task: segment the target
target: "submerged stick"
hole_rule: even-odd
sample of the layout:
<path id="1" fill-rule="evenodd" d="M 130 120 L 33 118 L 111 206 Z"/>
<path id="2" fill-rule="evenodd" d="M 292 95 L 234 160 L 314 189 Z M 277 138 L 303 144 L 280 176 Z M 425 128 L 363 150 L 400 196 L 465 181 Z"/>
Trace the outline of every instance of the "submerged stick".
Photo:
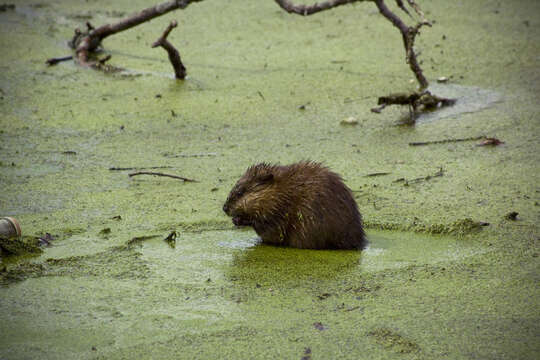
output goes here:
<path id="1" fill-rule="evenodd" d="M 402 182 L 404 186 L 410 186 L 408 185 L 412 183 L 412 184 L 417 183 L 424 181 L 428 181 L 436 177 L 439 177 L 444 176 L 444 171 L 442 167 L 434 174 L 407 180 L 404 178 L 400 178 L 393 181 L 395 183 L 400 183 Z"/>
<path id="2" fill-rule="evenodd" d="M 374 173 L 370 173 L 363 176 L 365 177 L 372 177 L 383 176 L 391 174 L 390 172 L 376 172 Z"/>
<path id="3" fill-rule="evenodd" d="M 73 59 L 73 56 L 71 55 L 69 56 L 54 58 L 50 58 L 46 60 L 46 63 L 50 66 L 54 65 L 60 62 L 71 60 Z"/>
<path id="4" fill-rule="evenodd" d="M 114 171 L 118 171 L 135 170 L 154 169 L 173 168 L 170 166 L 155 166 L 153 167 L 111 167 L 107 170 Z"/>
<path id="5" fill-rule="evenodd" d="M 199 153 L 195 154 L 169 154 L 171 155 L 166 154 L 164 155 L 165 157 L 174 158 L 188 158 L 207 157 L 214 157 L 218 155 L 217 153 Z"/>
<path id="6" fill-rule="evenodd" d="M 129 177 L 131 177 L 139 175 L 151 175 L 156 176 L 169 177 L 182 180 L 185 182 L 199 182 L 196 180 L 187 178 L 179 176 L 155 172 L 139 171 L 140 172 L 136 172 L 128 174 Z"/>

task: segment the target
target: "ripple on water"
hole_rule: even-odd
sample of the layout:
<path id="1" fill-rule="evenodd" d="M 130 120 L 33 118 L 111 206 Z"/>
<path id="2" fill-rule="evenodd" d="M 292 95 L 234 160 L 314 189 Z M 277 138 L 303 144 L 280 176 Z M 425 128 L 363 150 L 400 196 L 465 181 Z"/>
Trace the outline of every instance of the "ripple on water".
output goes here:
<path id="1" fill-rule="evenodd" d="M 422 113 L 416 120 L 416 124 L 427 123 L 442 119 L 455 117 L 461 114 L 476 112 L 490 107 L 502 100 L 502 94 L 492 90 L 469 86 L 463 86 L 455 84 L 431 84 L 428 89 L 432 94 L 442 97 L 458 99 L 455 105 L 439 109 L 437 111 Z"/>
<path id="2" fill-rule="evenodd" d="M 252 235 L 249 237 L 237 237 L 232 236 L 228 239 L 219 242 L 218 245 L 222 247 L 234 249 L 246 249 L 255 246 L 260 243 L 260 239 L 257 237 Z"/>
<path id="3" fill-rule="evenodd" d="M 486 249 L 478 245 L 449 236 L 436 236 L 425 234 L 421 234 L 410 232 L 401 232 L 378 231 L 369 233 L 369 238 L 370 244 L 363 252 L 360 266 L 363 270 L 370 271 L 377 271 L 385 269 L 416 265 L 432 264 L 458 260 L 479 254 L 485 252 Z"/>

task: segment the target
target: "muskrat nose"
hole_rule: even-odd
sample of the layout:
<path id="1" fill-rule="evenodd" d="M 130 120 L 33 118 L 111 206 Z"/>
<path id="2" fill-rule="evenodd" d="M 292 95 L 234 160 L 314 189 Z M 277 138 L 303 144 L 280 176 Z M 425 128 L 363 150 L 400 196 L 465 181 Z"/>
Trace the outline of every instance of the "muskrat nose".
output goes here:
<path id="1" fill-rule="evenodd" d="M 224 212 L 227 213 L 229 209 L 228 205 L 226 204 L 224 204 L 223 209 Z"/>

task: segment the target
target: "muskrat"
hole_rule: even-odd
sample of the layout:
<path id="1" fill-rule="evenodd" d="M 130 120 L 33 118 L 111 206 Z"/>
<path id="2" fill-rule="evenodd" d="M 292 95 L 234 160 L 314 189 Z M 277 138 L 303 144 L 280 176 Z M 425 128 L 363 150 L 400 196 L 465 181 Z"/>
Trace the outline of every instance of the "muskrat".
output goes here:
<path id="1" fill-rule="evenodd" d="M 223 207 L 224 212 L 231 217 L 235 226 L 252 226 L 264 243 L 310 249 L 362 249 L 366 242 L 361 216 L 351 191 L 344 183 L 340 176 L 319 163 L 307 161 L 283 166 L 274 164 L 262 163 L 249 167 L 245 173 L 238 181 L 231 191 Z"/>

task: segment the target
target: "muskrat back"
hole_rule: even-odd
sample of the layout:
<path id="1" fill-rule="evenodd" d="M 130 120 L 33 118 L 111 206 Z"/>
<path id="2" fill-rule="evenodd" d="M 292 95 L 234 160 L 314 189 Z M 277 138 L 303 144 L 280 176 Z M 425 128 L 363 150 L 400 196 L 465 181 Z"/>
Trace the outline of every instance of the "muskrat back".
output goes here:
<path id="1" fill-rule="evenodd" d="M 319 163 L 308 161 L 285 165 L 262 163 L 249 167 L 245 173 L 238 181 L 231 191 L 223 207 L 226 214 L 232 217 L 233 223 L 237 226 L 252 226 L 264 243 L 310 249 L 362 249 L 366 241 L 360 213 L 350 190 L 343 182 L 340 176 Z"/>

